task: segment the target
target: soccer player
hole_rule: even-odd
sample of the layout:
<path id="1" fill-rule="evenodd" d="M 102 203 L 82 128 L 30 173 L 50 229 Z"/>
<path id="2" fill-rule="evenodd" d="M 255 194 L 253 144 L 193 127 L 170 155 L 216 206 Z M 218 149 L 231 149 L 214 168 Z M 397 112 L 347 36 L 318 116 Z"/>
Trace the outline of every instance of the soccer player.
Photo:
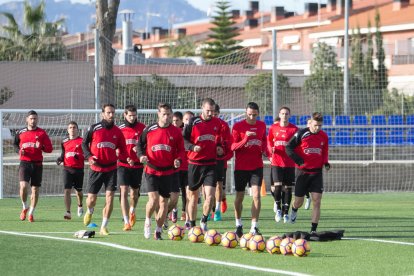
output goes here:
<path id="1" fill-rule="evenodd" d="M 68 137 L 64 138 L 61 144 L 62 151 L 60 156 L 57 158 L 56 162 L 59 166 L 63 162 L 64 167 L 63 171 L 64 193 L 64 200 L 66 211 L 64 218 L 66 220 L 71 220 L 71 194 L 72 188 L 75 188 L 78 206 L 77 211 L 78 218 L 82 216 L 84 211 L 83 208 L 83 194 L 84 162 L 85 160 L 82 148 L 82 143 L 83 139 L 79 136 L 79 131 L 78 124 L 74 121 L 70 121 L 67 128 Z"/>
<path id="2" fill-rule="evenodd" d="M 310 209 L 311 201 L 310 195 L 308 190 L 307 189 L 305 196 L 305 209 L 308 210 Z M 307 127 L 311 126 L 310 125 L 311 119 L 310 117 L 307 121 Z"/>
<path id="3" fill-rule="evenodd" d="M 289 222 L 289 216 L 288 216 L 290 204 L 292 199 L 292 186 L 294 185 L 295 177 L 295 162 L 289 157 L 288 157 L 285 151 L 285 147 L 287 143 L 297 131 L 298 129 L 294 124 L 289 123 L 290 113 L 290 109 L 287 107 L 280 108 L 277 121 L 269 127 L 268 144 L 271 149 L 271 174 L 272 184 L 271 189 L 275 204 L 275 221 L 280 222 L 283 216 L 284 223 Z"/>
<path id="4" fill-rule="evenodd" d="M 181 166 L 181 157 L 185 154 L 183 138 L 181 131 L 171 123 L 172 119 L 172 114 L 171 105 L 161 102 L 158 106 L 158 122 L 147 126 L 140 138 L 138 148 L 138 153 L 141 163 L 146 164 L 144 173 L 148 186 L 148 201 L 146 205 L 146 216 L 144 230 L 144 237 L 149 240 L 151 233 L 151 217 L 157 207 L 159 208 L 156 220 L 157 225 L 154 234 L 154 239 L 158 240 L 162 239 L 161 234 L 163 223 L 166 218 L 168 201 L 174 179 L 172 176 L 177 168 Z"/>
<path id="5" fill-rule="evenodd" d="M 327 170 L 331 169 L 328 160 L 328 137 L 326 133 L 321 130 L 323 121 L 322 113 L 316 112 L 311 115 L 311 121 L 309 127 L 299 130 L 291 139 L 286 146 L 286 152 L 294 161 L 298 167 L 298 171 L 296 175 L 295 199 L 292 205 L 291 222 L 295 224 L 298 209 L 302 206 L 307 189 L 310 191 L 313 204 L 312 216 L 311 233 L 317 232 L 316 231 L 320 217 L 320 207 L 323 190 L 323 183 L 322 170 L 323 166 Z"/>
<path id="6" fill-rule="evenodd" d="M 200 224 L 203 231 L 207 231 L 207 219 L 214 202 L 214 196 L 217 181 L 215 171 L 217 154 L 223 154 L 223 149 L 219 144 L 219 140 L 221 133 L 222 124 L 218 118 L 213 117 L 215 106 L 214 100 L 210 98 L 205 98 L 202 102 L 202 112 L 200 116 L 196 116 L 191 118 L 188 125 L 184 126 L 184 138 L 185 146 L 188 151 L 187 155 L 189 160 L 188 171 L 188 191 L 189 203 L 187 208 L 190 221 L 190 227 L 195 226 L 197 210 L 197 204 L 199 196 L 199 188 L 203 185 L 205 194 L 205 200 L 203 206 L 203 212 Z"/>
<path id="7" fill-rule="evenodd" d="M 29 222 L 34 222 L 34 213 L 39 197 L 39 190 L 41 186 L 43 167 L 43 157 L 42 152 L 51 153 L 53 149 L 51 141 L 49 137 L 45 131 L 37 126 L 38 122 L 38 115 L 35 110 L 30 110 L 27 114 L 26 120 L 27 126 L 17 132 L 14 141 L 15 152 L 19 154 L 20 163 L 19 170 L 20 197 L 22 202 L 23 208 L 20 215 L 20 220 L 25 220 L 28 212 L 29 212 Z M 27 203 L 27 196 L 30 182 L 31 196 L 30 211 Z"/>
<path id="8" fill-rule="evenodd" d="M 218 104 L 216 104 L 214 114 L 213 116 L 219 119 L 222 125 L 221 134 L 222 132 L 219 143 L 223 149 L 223 153 L 218 153 L 217 160 L 216 175 L 217 179 L 217 183 L 215 195 L 216 202 L 213 215 L 215 221 L 222 221 L 221 212 L 221 206 L 222 200 L 226 204 L 225 192 L 225 188 L 227 165 L 227 161 L 233 157 L 233 151 L 231 151 L 232 137 L 230 131 L 229 125 L 223 120 L 219 118 L 220 108 Z"/>
<path id="9" fill-rule="evenodd" d="M 186 125 L 188 124 L 190 119 L 196 115 L 194 113 L 190 111 L 186 111 L 183 116 L 183 124 Z"/>
<path id="10" fill-rule="evenodd" d="M 88 196 L 86 201 L 87 207 L 84 218 L 84 224 L 88 225 L 91 221 L 97 199 L 97 195 L 103 185 L 105 185 L 105 205 L 103 209 L 103 218 L 100 230 L 100 235 L 109 235 L 107 227 L 113 208 L 113 201 L 115 192 L 117 189 L 117 159 L 124 163 L 128 162 L 131 166 L 133 164 L 131 159 L 126 156 L 127 150 L 124 137 L 121 130 L 114 124 L 115 108 L 113 104 L 104 104 L 101 113 L 102 118 L 101 122 L 91 125 L 85 135 L 83 140 L 82 147 L 85 157 L 88 161 L 90 166 L 88 185 Z"/>
<path id="11" fill-rule="evenodd" d="M 124 224 L 123 231 L 130 231 L 135 224 L 136 218 L 135 210 L 138 202 L 143 170 L 143 164 L 141 164 L 137 155 L 137 145 L 140 137 L 145 127 L 145 125 L 137 121 L 137 108 L 133 105 L 126 105 L 124 111 L 124 122 L 119 126 L 124 136 L 127 149 L 127 163 L 118 160 L 117 177 L 120 188 L 120 201 Z M 128 203 L 128 192 L 130 196 L 130 200 Z"/>
<path id="12" fill-rule="evenodd" d="M 236 229 L 236 233 L 240 238 L 243 234 L 243 226 L 241 218 L 246 184 L 249 184 L 252 190 L 253 201 L 251 209 L 251 225 L 250 232 L 254 234 L 259 234 L 258 223 L 261 206 L 260 188 L 262 184 L 263 174 L 263 163 L 262 154 L 270 155 L 267 146 L 266 127 L 265 123 L 256 119 L 259 114 L 259 106 L 253 102 L 248 102 L 246 109 L 246 119 L 235 124 L 232 129 L 233 143 L 231 148 L 235 153 L 235 169 L 234 173 L 236 196 L 234 204 L 235 209 Z"/>

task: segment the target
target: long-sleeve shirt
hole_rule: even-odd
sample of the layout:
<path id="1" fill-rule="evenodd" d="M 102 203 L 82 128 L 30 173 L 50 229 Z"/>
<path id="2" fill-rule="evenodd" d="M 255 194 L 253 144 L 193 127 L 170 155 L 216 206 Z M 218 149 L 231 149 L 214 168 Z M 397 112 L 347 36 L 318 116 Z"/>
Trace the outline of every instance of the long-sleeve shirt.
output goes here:
<path id="1" fill-rule="evenodd" d="M 296 126 L 290 123 L 286 126 L 281 126 L 278 121 L 270 126 L 269 130 L 268 139 L 268 146 L 272 154 L 272 160 L 271 165 L 281 167 L 295 167 L 295 163 L 286 153 L 285 148 L 288 142 L 298 130 Z"/>
<path id="2" fill-rule="evenodd" d="M 82 148 L 82 141 L 83 141 L 82 137 L 78 137 L 73 139 L 71 139 L 68 137 L 62 141 L 61 146 L 62 150 L 60 158 L 62 160 L 65 167 L 83 169 L 84 167 L 84 163 L 85 159 Z"/>
<path id="3" fill-rule="evenodd" d="M 177 159 L 181 161 L 181 158 L 185 153 L 183 137 L 179 129 L 171 124 L 166 127 L 161 127 L 156 123 L 145 128 L 139 140 L 138 147 L 138 157 L 147 156 L 148 162 L 145 168 L 145 173 L 160 176 L 173 174 L 175 171 L 174 164 L 174 160 Z"/>
<path id="4" fill-rule="evenodd" d="M 300 169 L 310 172 L 320 170 L 324 165 L 328 163 L 328 137 L 326 133 L 322 130 L 317 133 L 312 133 L 309 128 L 299 129 L 291 139 L 286 146 L 286 152 L 289 157 L 293 159 Z"/>
<path id="5" fill-rule="evenodd" d="M 235 170 L 254 170 L 263 167 L 263 160 L 262 155 L 265 154 L 268 156 L 270 156 L 267 146 L 266 127 L 265 123 L 261 121 L 258 121 L 253 125 L 248 124 L 246 120 L 244 120 L 239 122 L 234 125 L 232 130 L 233 142 L 231 148 L 235 153 Z M 247 131 L 254 132 L 256 133 L 256 135 L 248 136 L 246 134 Z"/>
<path id="6" fill-rule="evenodd" d="M 98 172 L 108 172 L 116 169 L 118 159 L 123 162 L 127 162 L 126 148 L 125 139 L 120 129 L 113 124 L 109 124 L 104 120 L 91 126 L 85 134 L 82 147 L 86 159 L 94 158 L 96 163 L 95 165 L 91 165 L 91 169 Z"/>
<path id="7" fill-rule="evenodd" d="M 209 120 L 203 120 L 201 116 L 192 117 L 189 122 L 184 128 L 183 135 L 184 133 L 184 138 L 185 148 L 188 150 L 187 155 L 189 159 L 189 164 L 204 165 L 215 165 L 217 157 L 217 146 L 219 142 L 221 135 L 221 131 L 222 125 L 219 119 L 214 117 Z M 194 152 L 193 150 L 196 145 L 201 147 L 201 152 Z"/>
<path id="8" fill-rule="evenodd" d="M 129 163 L 126 163 L 118 161 L 118 166 L 121 166 L 131 168 L 143 168 L 143 164 L 141 164 L 137 155 L 137 152 L 133 150 L 138 144 L 139 138 L 141 135 L 145 127 L 145 125 L 139 122 L 135 122 L 134 124 L 130 124 L 127 120 L 124 123 L 119 126 L 124 136 L 126 144 L 127 151 L 127 155 L 133 162 L 134 160 L 134 165 L 130 167 Z"/>
<path id="9" fill-rule="evenodd" d="M 36 129 L 30 130 L 26 127 L 16 132 L 14 142 L 14 147 L 17 154 L 18 152 L 20 156 L 20 160 L 30 162 L 37 162 L 41 163 L 43 160 L 43 156 L 42 152 L 51 153 L 53 148 L 50 138 L 44 130 L 38 127 Z"/>
<path id="10" fill-rule="evenodd" d="M 222 156 L 218 156 L 216 160 L 222 160 L 226 161 L 230 160 L 233 156 L 233 152 L 231 149 L 231 147 L 233 140 L 228 123 L 221 119 L 219 119 L 221 123 L 222 126 L 221 131 L 221 135 L 219 139 L 219 144 L 223 149 L 224 153 Z M 227 162 L 225 162 L 225 167 L 227 167 Z"/>

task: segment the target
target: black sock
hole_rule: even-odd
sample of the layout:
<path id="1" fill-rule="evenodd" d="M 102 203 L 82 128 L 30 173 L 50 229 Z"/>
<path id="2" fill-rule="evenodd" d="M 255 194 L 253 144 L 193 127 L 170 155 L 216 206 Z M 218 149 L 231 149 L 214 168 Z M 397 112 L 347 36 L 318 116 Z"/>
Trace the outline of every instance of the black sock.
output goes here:
<path id="1" fill-rule="evenodd" d="M 204 223 L 206 223 L 208 219 L 208 214 L 207 216 L 203 214 L 201 221 Z"/>
<path id="2" fill-rule="evenodd" d="M 195 220 L 191 220 L 193 221 L 190 221 L 190 226 L 192 227 L 196 226 Z"/>
<path id="3" fill-rule="evenodd" d="M 273 195 L 275 203 L 276 201 L 277 209 L 280 210 L 281 208 L 281 204 L 282 194 L 281 196 L 282 187 L 280 186 L 274 186 L 274 190 Z"/>
<path id="4" fill-rule="evenodd" d="M 311 229 L 311 233 L 313 231 L 317 232 L 316 231 L 318 224 L 319 223 L 312 223 Z"/>
<path id="5" fill-rule="evenodd" d="M 68 209 L 67 213 L 71 213 L 70 209 L 69 211 Z"/>
<path id="6" fill-rule="evenodd" d="M 292 211 L 297 212 L 298 210 L 298 208 L 294 208 L 292 205 Z"/>
<path id="7" fill-rule="evenodd" d="M 79 205 L 77 206 L 79 207 L 83 207 L 83 205 L 81 204 Z"/>
<path id="8" fill-rule="evenodd" d="M 283 199 L 282 197 L 283 207 L 283 214 L 288 214 L 289 210 L 289 207 L 291 203 L 292 199 L 292 188 L 288 187 L 288 188 L 283 187 L 283 193 L 282 191 Z"/>

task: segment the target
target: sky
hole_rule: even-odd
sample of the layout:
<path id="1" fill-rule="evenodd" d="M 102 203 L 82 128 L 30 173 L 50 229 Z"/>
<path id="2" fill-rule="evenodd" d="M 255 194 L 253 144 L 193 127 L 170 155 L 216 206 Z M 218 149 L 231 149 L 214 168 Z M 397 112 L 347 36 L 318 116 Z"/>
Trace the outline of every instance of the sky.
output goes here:
<path id="1" fill-rule="evenodd" d="M 285 6 L 285 10 L 292 11 L 303 11 L 304 2 L 317 2 L 318 0 L 259 0 L 260 11 L 270 11 L 271 6 Z M 217 1 L 215 0 L 187 0 L 187 2 L 200 9 L 206 11 Z M 232 9 L 236 9 L 245 10 L 247 9 L 249 0 L 228 0 L 232 5 Z M 72 2 L 89 3 L 91 0 L 71 0 Z M 0 0 L 0 5 L 7 2 L 11 2 L 11 0 Z M 326 0 L 320 0 L 322 3 L 326 3 Z"/>

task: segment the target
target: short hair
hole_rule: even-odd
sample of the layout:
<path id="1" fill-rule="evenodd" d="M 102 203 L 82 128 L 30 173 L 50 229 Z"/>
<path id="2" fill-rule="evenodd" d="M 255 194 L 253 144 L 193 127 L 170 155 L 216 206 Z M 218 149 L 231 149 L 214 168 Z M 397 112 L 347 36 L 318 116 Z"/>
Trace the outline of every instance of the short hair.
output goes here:
<path id="1" fill-rule="evenodd" d="M 217 104 L 215 104 L 215 112 L 221 113 L 220 112 L 220 106 Z"/>
<path id="2" fill-rule="evenodd" d="M 29 110 L 31 111 L 28 111 L 27 116 L 28 117 L 32 115 L 34 115 L 38 116 L 37 112 L 33 110 Z"/>
<path id="3" fill-rule="evenodd" d="M 71 121 L 67 124 L 69 125 L 67 126 L 72 125 L 76 126 L 77 129 L 79 129 L 77 122 L 73 121 Z"/>
<path id="4" fill-rule="evenodd" d="M 183 116 L 182 112 L 178 111 L 177 111 L 173 113 L 173 117 L 176 117 L 180 119 L 181 120 L 183 120 Z"/>
<path id="5" fill-rule="evenodd" d="M 314 120 L 318 122 L 323 122 L 323 115 L 319 112 L 314 112 L 311 117 L 313 121 Z"/>
<path id="6" fill-rule="evenodd" d="M 196 115 L 191 111 L 187 111 L 183 114 L 186 115 L 191 115 L 193 117 Z"/>
<path id="7" fill-rule="evenodd" d="M 290 108 L 286 106 L 282 106 L 279 110 L 279 114 L 281 110 L 282 111 L 284 109 L 288 110 L 290 115 L 291 111 Z"/>
<path id="8" fill-rule="evenodd" d="M 105 104 L 103 104 L 102 107 L 102 112 L 104 112 L 106 107 L 113 107 L 111 108 L 115 109 L 115 106 L 113 104 L 107 103 Z"/>
<path id="9" fill-rule="evenodd" d="M 124 113 L 133 112 L 137 112 L 137 107 L 134 105 L 126 105 L 124 109 Z"/>
<path id="10" fill-rule="evenodd" d="M 257 103 L 253 102 L 249 102 L 246 107 L 246 111 L 248 108 L 253 109 L 259 111 L 259 107 Z"/>
<path id="11" fill-rule="evenodd" d="M 172 110 L 171 105 L 167 103 L 162 102 L 158 104 L 158 111 L 162 110 L 160 109 Z"/>
<path id="12" fill-rule="evenodd" d="M 211 98 L 204 98 L 202 101 L 201 107 L 202 105 L 202 108 L 205 104 L 214 105 L 216 104 L 214 100 Z"/>

